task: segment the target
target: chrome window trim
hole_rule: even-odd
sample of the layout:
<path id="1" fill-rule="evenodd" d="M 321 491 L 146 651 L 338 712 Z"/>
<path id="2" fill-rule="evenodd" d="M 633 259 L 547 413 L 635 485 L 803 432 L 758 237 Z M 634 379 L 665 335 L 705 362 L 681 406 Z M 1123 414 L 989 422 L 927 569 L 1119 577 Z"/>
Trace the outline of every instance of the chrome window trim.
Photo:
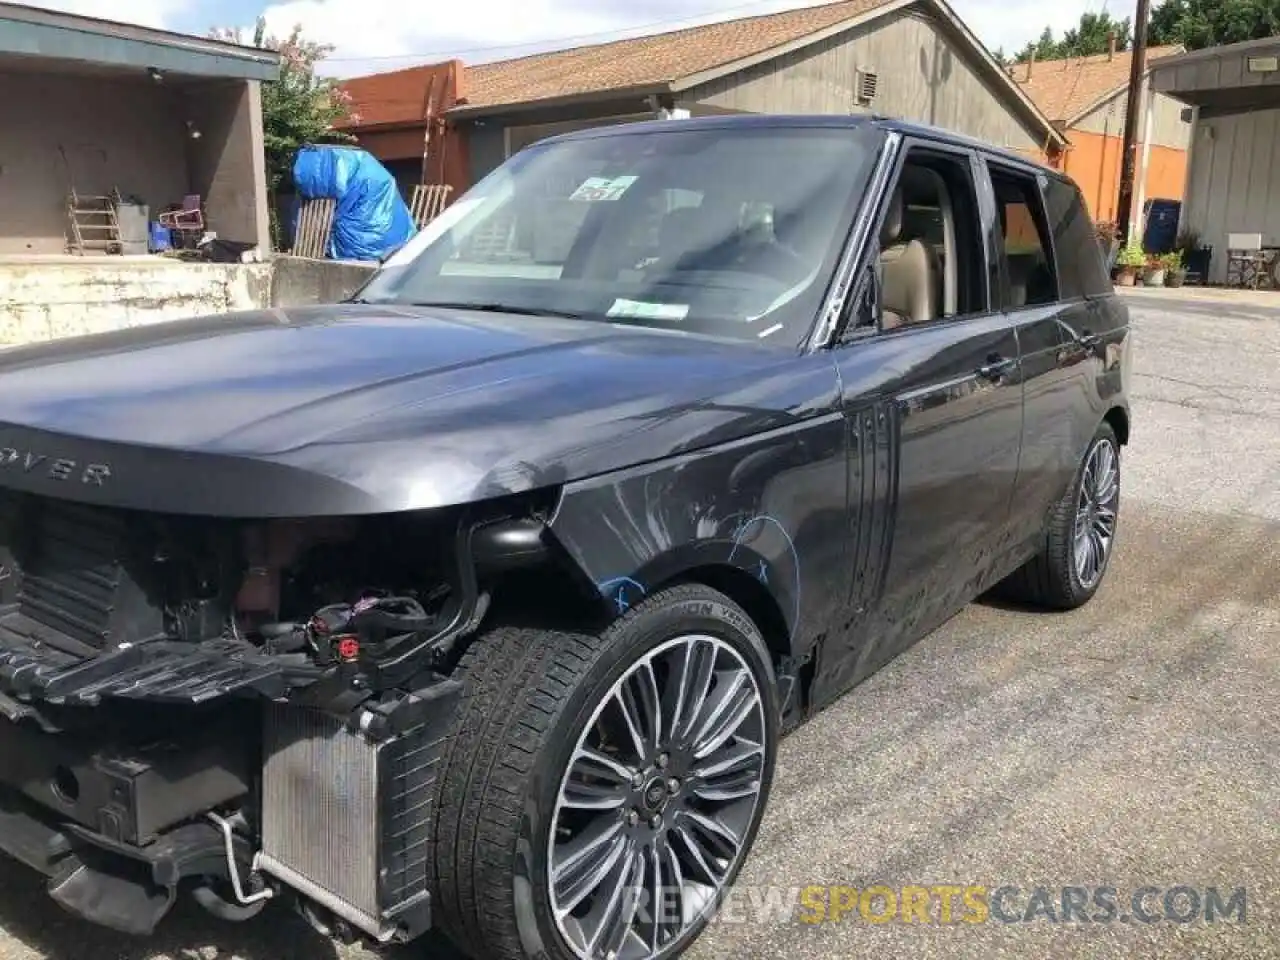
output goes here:
<path id="1" fill-rule="evenodd" d="M 900 131 L 886 131 L 883 149 L 842 254 L 832 286 L 824 300 L 815 329 L 809 340 L 808 349 L 811 353 L 826 348 L 833 343 L 843 311 L 857 276 L 857 267 L 862 257 L 870 231 L 876 222 L 884 194 L 896 169 L 899 150 L 904 138 Z"/>

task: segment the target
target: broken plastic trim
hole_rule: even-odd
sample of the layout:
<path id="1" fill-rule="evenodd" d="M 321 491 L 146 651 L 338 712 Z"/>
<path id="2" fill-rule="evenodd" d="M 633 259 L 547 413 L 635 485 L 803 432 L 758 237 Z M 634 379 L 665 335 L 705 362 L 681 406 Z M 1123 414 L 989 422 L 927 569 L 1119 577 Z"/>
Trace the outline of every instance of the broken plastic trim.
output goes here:
<path id="1" fill-rule="evenodd" d="M 446 658 L 458 640 L 476 629 L 488 605 L 488 597 L 480 592 L 478 570 L 492 571 L 530 565 L 541 561 L 548 553 L 542 536 L 546 526 L 539 520 L 526 518 L 470 523 L 464 520 L 460 525 L 455 547 L 458 599 L 449 623 L 426 640 L 407 644 L 393 656 L 378 661 L 375 666 L 377 687 L 385 689 L 406 681 L 404 666 L 413 665 L 416 658 L 430 651 L 437 662 Z"/>

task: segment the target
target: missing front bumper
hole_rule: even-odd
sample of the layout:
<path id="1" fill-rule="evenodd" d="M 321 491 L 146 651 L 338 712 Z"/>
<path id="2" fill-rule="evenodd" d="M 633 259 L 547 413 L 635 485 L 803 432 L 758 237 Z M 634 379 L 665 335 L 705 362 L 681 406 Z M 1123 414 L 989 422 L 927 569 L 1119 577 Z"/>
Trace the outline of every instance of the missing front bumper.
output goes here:
<path id="1" fill-rule="evenodd" d="M 172 906 L 182 879 L 225 873 L 225 845 L 222 837 L 211 824 L 193 823 L 179 827 L 144 848 L 118 843 L 83 828 L 61 822 L 49 811 L 41 808 L 10 788 L 0 786 L 0 851 L 46 877 L 49 896 L 70 912 L 94 924 L 132 935 L 149 935 Z"/>

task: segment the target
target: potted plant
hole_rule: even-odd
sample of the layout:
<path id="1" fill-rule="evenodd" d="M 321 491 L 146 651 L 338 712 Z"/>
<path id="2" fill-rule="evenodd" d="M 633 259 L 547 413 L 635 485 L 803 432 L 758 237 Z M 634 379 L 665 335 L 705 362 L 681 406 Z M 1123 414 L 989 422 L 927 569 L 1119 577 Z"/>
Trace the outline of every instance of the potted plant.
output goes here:
<path id="1" fill-rule="evenodd" d="M 1143 282 L 1146 287 L 1163 287 L 1165 283 L 1165 276 L 1166 272 L 1163 257 L 1156 255 L 1147 255 L 1145 265 L 1143 269 Z"/>
<path id="2" fill-rule="evenodd" d="M 1111 221 L 1097 221 L 1094 225 L 1095 237 L 1105 260 L 1110 268 L 1114 263 L 1119 232 L 1117 225 Z"/>
<path id="3" fill-rule="evenodd" d="M 1178 236 L 1177 249 L 1182 255 L 1182 261 L 1184 280 L 1202 283 L 1207 281 L 1212 255 L 1212 248 L 1202 243 L 1200 234 L 1192 230 L 1185 230 Z"/>
<path id="4" fill-rule="evenodd" d="M 1165 279 L 1166 285 L 1173 288 L 1182 287 L 1185 282 L 1187 272 L 1184 266 L 1184 256 L 1182 250 L 1176 250 L 1162 256 L 1166 274 Z"/>
<path id="5" fill-rule="evenodd" d="M 1135 286 L 1138 272 L 1146 266 L 1147 258 L 1140 245 L 1136 242 L 1131 242 L 1119 250 L 1116 260 L 1116 283 L 1121 286 Z"/>

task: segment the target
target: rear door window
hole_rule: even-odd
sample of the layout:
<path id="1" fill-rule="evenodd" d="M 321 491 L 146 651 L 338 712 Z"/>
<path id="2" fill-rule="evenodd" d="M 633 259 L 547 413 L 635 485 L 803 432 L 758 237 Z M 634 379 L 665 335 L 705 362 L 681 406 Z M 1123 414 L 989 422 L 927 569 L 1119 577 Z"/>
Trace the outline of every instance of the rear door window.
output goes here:
<path id="1" fill-rule="evenodd" d="M 1047 216 L 1056 252 L 1063 299 L 1097 296 L 1111 292 L 1113 288 L 1107 273 L 1092 222 L 1078 187 L 1067 181 L 1047 176 L 1043 180 Z"/>

